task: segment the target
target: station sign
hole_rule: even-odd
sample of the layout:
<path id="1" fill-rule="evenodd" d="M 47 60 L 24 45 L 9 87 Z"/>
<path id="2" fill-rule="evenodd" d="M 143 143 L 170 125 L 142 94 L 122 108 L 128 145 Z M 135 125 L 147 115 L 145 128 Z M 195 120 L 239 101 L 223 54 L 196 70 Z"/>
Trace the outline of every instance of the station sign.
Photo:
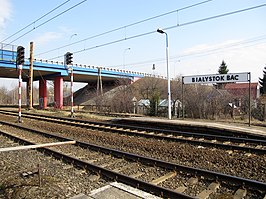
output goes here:
<path id="1" fill-rule="evenodd" d="M 183 76 L 183 83 L 186 84 L 202 84 L 217 83 L 221 83 L 240 82 L 245 82 L 249 81 L 249 73 L 231 73 L 227 74 L 214 74 L 206 75 L 188 76 Z"/>

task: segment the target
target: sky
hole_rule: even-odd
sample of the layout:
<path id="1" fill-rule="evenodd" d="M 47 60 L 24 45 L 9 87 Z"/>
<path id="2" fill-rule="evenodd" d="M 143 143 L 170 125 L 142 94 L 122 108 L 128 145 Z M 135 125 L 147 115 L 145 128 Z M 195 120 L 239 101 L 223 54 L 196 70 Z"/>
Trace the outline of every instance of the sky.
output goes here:
<path id="1" fill-rule="evenodd" d="M 63 55 L 67 52 L 73 52 L 73 62 L 79 64 L 110 67 L 167 76 L 166 59 L 166 35 L 155 32 L 160 27 L 168 34 L 169 66 L 171 78 L 178 76 L 216 74 L 220 65 L 224 59 L 230 73 L 251 72 L 252 82 L 257 82 L 259 77 L 263 77 L 263 70 L 266 65 L 266 9 L 266 0 L 211 0 L 207 1 L 201 0 L 145 0 L 126 1 L 122 0 L 99 0 L 95 1 L 85 0 L 0 0 L 1 4 L 0 11 L 0 42 L 16 45 L 23 45 L 26 49 L 26 57 L 29 57 L 29 43 L 34 41 L 34 58 L 63 61 Z M 262 7 L 216 18 L 216 16 L 257 6 L 264 5 Z M 6 80 L 1 79 L 0 86 L 6 85 Z M 51 12 L 40 20 L 37 19 Z M 12 82 L 11 86 L 17 84 Z M 21 31 L 25 26 L 29 26 Z M 155 64 L 155 70 L 152 69 Z"/>

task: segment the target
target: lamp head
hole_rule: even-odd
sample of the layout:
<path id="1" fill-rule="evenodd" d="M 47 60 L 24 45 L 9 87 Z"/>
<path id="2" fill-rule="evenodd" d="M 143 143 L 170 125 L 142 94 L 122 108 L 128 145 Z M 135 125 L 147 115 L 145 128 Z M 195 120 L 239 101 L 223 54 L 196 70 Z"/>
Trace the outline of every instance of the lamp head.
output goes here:
<path id="1" fill-rule="evenodd" d="M 166 32 L 160 28 L 158 28 L 157 31 L 159 33 L 164 34 Z"/>

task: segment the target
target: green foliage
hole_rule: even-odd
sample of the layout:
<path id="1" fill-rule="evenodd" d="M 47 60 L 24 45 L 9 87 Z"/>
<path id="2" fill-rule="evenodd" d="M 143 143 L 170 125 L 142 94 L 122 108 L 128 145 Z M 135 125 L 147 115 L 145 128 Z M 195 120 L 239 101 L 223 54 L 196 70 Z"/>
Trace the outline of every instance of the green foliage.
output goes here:
<path id="1" fill-rule="evenodd" d="M 221 74 L 226 74 L 230 71 L 229 70 L 227 67 L 226 63 L 223 61 L 225 60 L 223 60 L 219 68 L 218 73 Z"/>
<path id="2" fill-rule="evenodd" d="M 263 78 L 259 78 L 260 88 L 260 94 L 266 94 L 266 67 L 264 67 L 265 70 L 263 72 Z"/>
<path id="3" fill-rule="evenodd" d="M 227 67 L 226 62 L 225 64 L 224 59 L 219 67 L 218 72 L 220 74 L 226 74 L 230 71 L 229 70 Z M 217 83 L 217 89 L 224 89 L 225 83 Z"/>
<path id="4" fill-rule="evenodd" d="M 149 115 L 154 116 L 158 115 L 157 114 L 158 107 L 160 98 L 160 94 L 159 92 L 155 92 L 151 97 L 150 100 L 150 104 Z"/>

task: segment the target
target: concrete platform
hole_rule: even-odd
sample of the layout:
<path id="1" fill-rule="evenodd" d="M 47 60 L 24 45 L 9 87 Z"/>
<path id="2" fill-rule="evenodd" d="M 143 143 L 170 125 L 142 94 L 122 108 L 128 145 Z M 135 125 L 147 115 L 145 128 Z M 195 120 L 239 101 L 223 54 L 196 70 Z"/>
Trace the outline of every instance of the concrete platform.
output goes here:
<path id="1" fill-rule="evenodd" d="M 161 198 L 151 194 L 143 191 L 118 182 L 113 182 L 108 185 L 98 189 L 92 191 L 90 195 L 89 196 L 83 195 L 85 194 L 80 194 L 69 199 L 126 199 L 161 199 Z"/>
<path id="2" fill-rule="evenodd" d="M 261 135 L 266 137 L 266 127 L 262 126 L 252 125 L 252 121 L 250 126 L 248 126 L 248 124 L 233 122 L 235 121 L 229 122 L 231 121 L 226 122 L 220 121 L 216 121 L 192 120 L 184 119 L 186 120 L 180 119 L 175 119 L 169 120 L 165 118 L 160 118 L 144 117 L 138 118 L 140 117 L 135 117 L 133 118 L 128 118 L 114 119 L 117 120 L 126 120 L 147 122 L 156 123 L 168 123 L 172 125 L 189 126 L 198 127 L 196 126 L 203 127 L 204 127 L 222 130 L 232 130 L 238 132 L 242 132 L 250 134 L 254 134 Z"/>

